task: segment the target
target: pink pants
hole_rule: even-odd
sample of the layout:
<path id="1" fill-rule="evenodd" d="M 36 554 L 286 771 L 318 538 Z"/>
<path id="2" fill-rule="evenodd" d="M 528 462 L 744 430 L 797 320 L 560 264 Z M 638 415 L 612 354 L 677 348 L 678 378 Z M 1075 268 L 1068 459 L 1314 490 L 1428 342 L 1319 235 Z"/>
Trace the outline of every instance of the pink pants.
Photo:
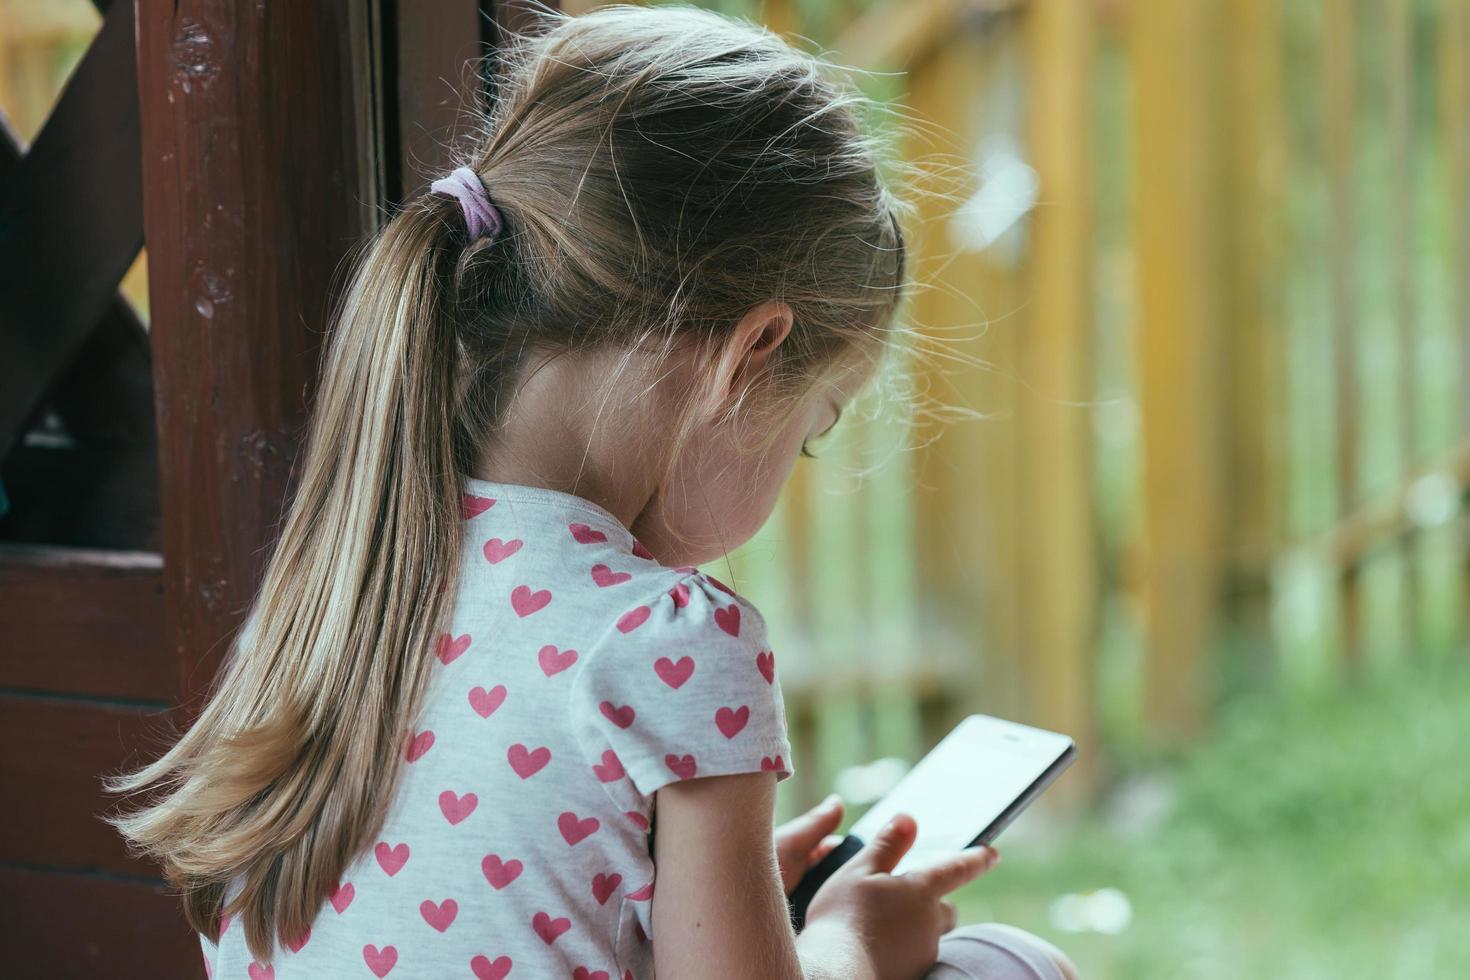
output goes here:
<path id="1" fill-rule="evenodd" d="M 982 923 L 959 926 L 941 937 L 937 962 L 924 976 L 924 980 L 1068 980 L 1054 957 L 1055 947 L 1025 930 L 997 923 Z"/>

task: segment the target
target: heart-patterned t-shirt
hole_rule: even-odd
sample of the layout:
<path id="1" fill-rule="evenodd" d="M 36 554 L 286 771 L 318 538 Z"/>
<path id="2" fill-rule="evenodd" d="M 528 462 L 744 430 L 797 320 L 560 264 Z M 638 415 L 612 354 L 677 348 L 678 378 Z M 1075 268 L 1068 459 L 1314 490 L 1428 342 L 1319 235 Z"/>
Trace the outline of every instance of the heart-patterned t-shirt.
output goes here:
<path id="1" fill-rule="evenodd" d="M 200 935 L 208 974 L 220 980 L 293 980 L 309 978 L 654 980 L 651 905 L 656 882 L 652 840 L 657 789 L 675 780 L 770 770 L 782 781 L 794 772 L 775 660 L 758 610 L 723 584 L 694 568 L 661 566 L 611 513 L 586 499 L 552 490 L 463 478 L 463 566 L 449 627 L 424 654 L 437 660 L 424 712 L 404 743 L 406 770 L 377 843 L 351 862 L 305 936 L 279 944 L 270 964 L 252 960 L 240 926 L 227 924 L 216 946 Z"/>

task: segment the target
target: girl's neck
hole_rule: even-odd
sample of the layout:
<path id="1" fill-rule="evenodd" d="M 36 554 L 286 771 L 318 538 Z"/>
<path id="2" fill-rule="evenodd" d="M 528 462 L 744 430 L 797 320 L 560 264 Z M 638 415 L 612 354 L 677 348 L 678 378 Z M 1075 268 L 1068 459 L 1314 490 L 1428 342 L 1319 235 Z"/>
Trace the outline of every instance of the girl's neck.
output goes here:
<path id="1" fill-rule="evenodd" d="M 617 353 L 592 352 L 563 354 L 529 363 L 511 389 L 514 394 L 502 424 L 492 433 L 473 476 L 489 482 L 547 488 L 587 499 L 611 513 L 626 527 L 631 529 L 656 490 L 648 475 L 656 471 L 648 452 L 655 444 L 637 418 L 618 417 L 611 406 L 629 403 L 608 379 L 617 376 Z M 626 374 L 638 373 L 624 364 Z M 657 415 L 639 410 L 638 416 Z"/>

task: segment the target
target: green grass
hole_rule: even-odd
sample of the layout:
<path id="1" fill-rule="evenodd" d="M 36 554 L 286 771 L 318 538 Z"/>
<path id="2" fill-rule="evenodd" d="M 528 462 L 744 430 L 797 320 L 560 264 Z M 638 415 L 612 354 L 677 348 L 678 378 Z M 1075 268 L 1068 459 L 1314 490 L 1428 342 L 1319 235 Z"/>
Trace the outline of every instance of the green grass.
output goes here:
<path id="1" fill-rule="evenodd" d="M 1408 980 L 1470 977 L 1470 659 L 1441 664 L 1429 663 L 1311 694 L 1272 693 L 1246 696 L 1229 707 L 1208 742 L 1167 768 L 1154 771 L 1174 790 L 1173 805 L 1151 828 L 1125 830 L 1103 816 L 1107 807 L 1060 833 L 997 842 L 1005 858 L 997 869 L 953 895 L 964 922 L 999 920 L 1028 929 L 1068 950 L 1086 980 L 1296 979 L 1305 978 Z M 1118 935 L 1062 932 L 1050 923 L 1047 910 L 1058 895 L 1106 887 L 1122 889 L 1132 904 L 1133 922 Z"/>

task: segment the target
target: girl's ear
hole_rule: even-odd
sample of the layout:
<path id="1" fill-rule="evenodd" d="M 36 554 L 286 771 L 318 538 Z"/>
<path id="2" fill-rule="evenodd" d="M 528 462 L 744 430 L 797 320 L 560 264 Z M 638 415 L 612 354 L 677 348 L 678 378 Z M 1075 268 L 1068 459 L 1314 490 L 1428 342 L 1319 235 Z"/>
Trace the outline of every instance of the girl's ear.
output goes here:
<path id="1" fill-rule="evenodd" d="M 740 395 L 750 382 L 768 367 L 771 356 L 790 333 L 795 316 L 788 304 L 779 300 L 767 300 L 756 305 L 739 322 L 718 351 L 713 375 L 710 396 L 718 402 L 711 409 L 716 411 Z"/>

